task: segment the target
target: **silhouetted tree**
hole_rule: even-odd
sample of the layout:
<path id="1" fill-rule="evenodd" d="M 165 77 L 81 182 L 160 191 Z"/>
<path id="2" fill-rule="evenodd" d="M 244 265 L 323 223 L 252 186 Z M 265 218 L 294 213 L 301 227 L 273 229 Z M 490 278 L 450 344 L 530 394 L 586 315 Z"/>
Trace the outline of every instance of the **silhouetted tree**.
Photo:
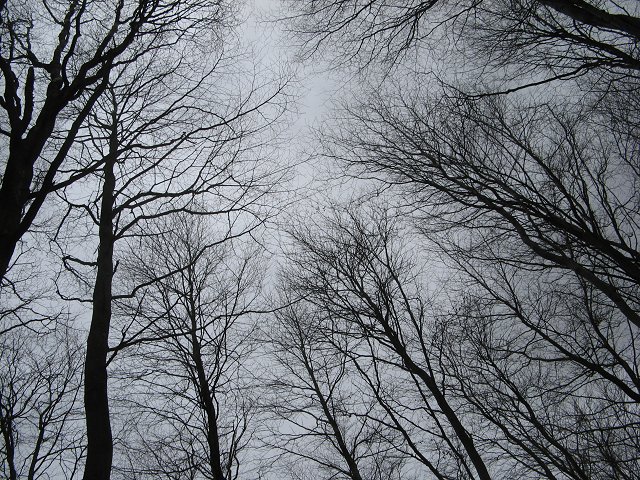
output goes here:
<path id="1" fill-rule="evenodd" d="M 265 329 L 264 336 L 270 340 L 268 350 L 275 364 L 269 367 L 265 382 L 265 394 L 262 399 L 263 408 L 273 417 L 273 432 L 264 439 L 268 449 L 282 452 L 284 467 L 289 476 L 302 469 L 296 467 L 300 458 L 327 478 L 374 479 L 389 479 L 400 475 L 403 458 L 395 451 L 393 443 L 396 439 L 393 431 L 374 419 L 375 402 L 357 385 L 357 371 L 346 352 L 350 343 L 349 339 L 332 331 L 317 317 L 322 315 L 322 310 L 297 299 L 298 292 L 304 296 L 304 290 L 283 296 L 288 305 L 276 311 L 275 320 Z"/>
<path id="2" fill-rule="evenodd" d="M 102 164 L 68 159 L 68 154 L 86 125 L 86 121 L 115 71 L 143 56 L 177 47 L 182 38 L 191 36 L 201 27 L 218 21 L 220 10 L 227 7 L 219 0 L 168 1 L 144 0 L 129 2 L 118 0 L 106 2 L 87 0 L 75 0 L 68 2 L 0 1 L 0 24 L 2 43 L 0 58 L 3 94 L 0 98 L 2 113 L 0 132 L 5 150 L 0 198 L 0 278 L 4 278 L 19 241 L 31 227 L 47 196 L 102 168 Z"/>
<path id="3" fill-rule="evenodd" d="M 487 79 L 492 71 L 502 78 L 506 75 L 527 84 L 579 76 L 595 70 L 598 76 L 608 77 L 607 72 L 618 71 L 611 78 L 621 81 L 620 71 L 631 80 L 635 78 L 634 72 L 640 65 L 635 47 L 640 34 L 637 5 L 633 2 L 571 0 L 567 1 L 541 0 L 492 1 L 472 0 L 457 2 L 446 0 L 414 0 L 407 2 L 351 0 L 317 0 L 288 3 L 294 13 L 289 17 L 291 30 L 302 44 L 304 54 L 311 55 L 318 51 L 330 52 L 341 65 L 354 61 L 373 66 L 381 62 L 394 65 L 409 63 L 426 54 L 426 48 L 436 50 L 440 59 L 449 54 L 447 61 L 457 62 L 463 56 L 465 69 L 476 68 Z"/>
<path id="4" fill-rule="evenodd" d="M 353 53 L 371 65 L 383 55 L 416 76 L 404 76 L 401 88 L 381 86 L 344 108 L 341 122 L 322 131 L 327 153 L 354 177 L 376 180 L 427 241 L 428 250 L 441 258 L 449 269 L 449 306 L 439 313 L 430 337 L 441 354 L 439 364 L 449 397 L 461 405 L 458 410 L 463 421 L 487 427 L 487 436 L 469 426 L 477 448 L 489 460 L 501 455 L 518 463 L 518 475 L 551 478 L 634 478 L 639 459 L 637 454 L 639 386 L 637 349 L 640 324 L 639 310 L 638 195 L 637 41 L 640 14 L 634 2 L 534 1 L 411 2 L 407 5 L 382 2 L 309 2 L 302 5 L 297 24 L 306 41 L 344 45 L 335 51 L 343 59 Z M 446 56 L 449 70 L 433 89 L 419 68 L 430 66 L 421 57 L 429 46 Z M 490 475 L 500 476 L 502 470 L 491 461 Z M 407 62 L 410 48 L 416 63 Z M 318 249 L 307 240 L 306 250 Z M 338 239 L 333 257 L 339 257 Z"/>
<path id="5" fill-rule="evenodd" d="M 475 262 L 479 249 L 446 252 L 468 270 L 459 269 L 446 288 L 459 299 L 436 306 L 423 297 L 419 272 L 399 244 L 400 223 L 386 215 L 362 216 L 349 211 L 318 222 L 317 227 L 305 227 L 294 234 L 298 246 L 288 278 L 288 286 L 313 313 L 305 315 L 312 326 L 339 340 L 331 343 L 340 349 L 361 377 L 358 398 L 374 398 L 379 406 L 378 422 L 396 431 L 402 439 L 393 446 L 421 463 L 435 478 L 502 478 L 516 472 L 523 478 L 632 478 L 637 461 L 637 413 L 632 384 L 624 355 L 632 356 L 634 337 L 624 335 L 633 325 L 614 317 L 603 318 L 604 298 L 592 290 L 581 293 L 568 275 L 555 276 L 552 269 L 543 279 L 535 268 L 521 268 L 522 257 L 492 258 L 479 270 Z M 588 320 L 596 304 L 600 315 L 597 330 Z M 482 251 L 497 251 L 503 244 L 482 243 Z M 302 389 L 303 381 L 291 380 Z"/>
<path id="6" fill-rule="evenodd" d="M 236 252 L 241 246 L 224 237 L 214 240 L 217 233 L 211 222 L 184 213 L 160 221 L 131 253 L 124 268 L 135 281 L 148 281 L 149 285 L 141 290 L 133 301 L 120 305 L 123 341 L 117 348 L 128 347 L 120 364 L 125 397 L 121 407 L 140 419 L 124 443 L 129 465 L 120 465 L 123 476 L 149 478 L 208 478 L 216 480 L 239 478 L 245 449 L 252 437 L 255 408 L 247 373 L 253 330 L 251 315 L 260 291 L 260 256 L 256 251 Z"/>
<path id="7" fill-rule="evenodd" d="M 77 189 L 72 186 L 58 193 L 68 205 L 65 221 L 72 217 L 87 218 L 97 226 L 99 243 L 95 260 L 87 260 L 68 254 L 63 258 L 68 271 L 77 277 L 83 286 L 92 290 L 92 318 L 88 336 L 85 369 L 85 404 L 88 444 L 85 478 L 107 478 L 112 460 L 112 441 L 107 392 L 107 363 L 113 300 L 133 296 L 150 281 L 128 285 L 129 290 L 115 293 L 113 287 L 117 252 L 114 245 L 119 241 L 146 235 L 146 223 L 177 212 L 224 216 L 232 225 L 227 234 L 234 236 L 248 233 L 268 216 L 260 201 L 276 184 L 280 173 L 269 171 L 265 162 L 243 157 L 248 150 L 259 151 L 261 139 L 258 133 L 269 126 L 274 117 L 267 110 L 282 87 L 276 84 L 268 93 L 254 85 L 234 96 L 207 95 L 213 81 L 225 78 L 219 68 L 225 57 L 197 58 L 201 75 L 192 75 L 199 49 L 189 53 L 178 53 L 173 64 L 151 52 L 116 71 L 88 120 L 87 137 L 83 139 L 77 154 L 83 158 L 93 158 L 102 169 L 90 178 L 98 179 L 98 187 L 92 186 L 87 200 L 87 185 Z M 96 267 L 95 283 L 86 278 L 86 267 Z M 199 46 L 186 42 L 184 48 Z M 272 114 L 277 115 L 280 110 L 274 106 Z M 66 298 L 84 299 L 74 295 Z"/>
<path id="8" fill-rule="evenodd" d="M 81 423 L 79 398 L 82 384 L 82 363 L 81 346 L 72 330 L 60 326 L 54 331 L 38 334 L 27 329 L 20 329 L 3 334 L 0 338 L 0 431 L 2 438 L 0 445 L 0 469 L 4 478 L 11 480 L 25 479 L 34 480 L 49 475 L 65 473 L 67 478 L 73 478 L 83 456 L 84 448 L 84 437 Z"/>

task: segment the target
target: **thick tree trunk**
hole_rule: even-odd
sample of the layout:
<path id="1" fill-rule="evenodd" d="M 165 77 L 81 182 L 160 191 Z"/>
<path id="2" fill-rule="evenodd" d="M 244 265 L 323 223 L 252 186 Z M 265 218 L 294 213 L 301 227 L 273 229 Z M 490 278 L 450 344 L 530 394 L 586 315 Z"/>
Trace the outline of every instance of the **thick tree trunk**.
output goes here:
<path id="1" fill-rule="evenodd" d="M 30 69 L 26 80 L 24 113 L 21 119 L 19 108 L 15 106 L 8 111 L 10 119 L 11 133 L 8 156 L 0 190 L 0 258 L 0 281 L 4 278 L 9 267 L 17 245 L 24 233 L 28 231 L 51 187 L 54 183 L 56 175 L 73 143 L 80 128 L 93 106 L 107 87 L 108 74 L 95 88 L 71 125 L 64 141 L 48 166 L 40 192 L 32 191 L 33 186 L 34 166 L 54 131 L 58 115 L 70 101 L 72 95 L 67 91 L 58 90 L 55 82 L 51 82 L 47 90 L 45 102 L 33 126 L 29 130 L 33 109 L 33 69 Z M 39 193 L 34 201 L 33 193 Z M 19 96 L 15 90 L 14 95 Z"/>
<path id="2" fill-rule="evenodd" d="M 27 201 L 33 173 L 32 166 L 22 158 L 10 155 L 4 175 L 2 185 L 0 189 L 0 230 L 0 279 L 4 278 L 9 266 L 19 240 L 18 233 L 23 211 Z"/>
<path id="3" fill-rule="evenodd" d="M 107 372 L 108 339 L 111 316 L 114 235 L 113 230 L 113 213 L 115 182 L 114 170 L 115 158 L 109 158 L 105 163 L 103 192 L 100 215 L 99 236 L 100 241 L 97 260 L 97 271 L 93 297 L 93 309 L 90 329 L 87 342 L 87 350 L 85 364 L 85 381 L 84 402 L 87 431 L 87 456 L 83 480 L 109 480 L 112 462 L 113 446 L 108 403 Z"/>
<path id="4" fill-rule="evenodd" d="M 30 199 L 35 164 L 54 129 L 57 116 L 62 108 L 63 103 L 61 95 L 51 88 L 47 90 L 47 99 L 33 127 L 27 132 L 31 118 L 33 105 L 32 99 L 34 76 L 33 69 L 29 69 L 26 81 L 25 102 L 24 111 L 20 112 L 18 105 L 14 105 L 7 110 L 11 129 L 11 136 L 9 144 L 9 152 L 0 190 L 0 260 L 0 280 L 4 278 L 14 254 L 16 246 L 22 235 L 23 228 L 21 224 L 24 212 Z M 13 95 L 18 96 L 16 90 Z"/>
<path id="5" fill-rule="evenodd" d="M 614 14 L 597 7 L 594 2 L 589 2 L 581 0 L 540 0 L 541 3 L 565 15 L 578 22 L 598 28 L 621 31 L 640 40 L 640 19 L 630 15 L 622 14 Z"/>

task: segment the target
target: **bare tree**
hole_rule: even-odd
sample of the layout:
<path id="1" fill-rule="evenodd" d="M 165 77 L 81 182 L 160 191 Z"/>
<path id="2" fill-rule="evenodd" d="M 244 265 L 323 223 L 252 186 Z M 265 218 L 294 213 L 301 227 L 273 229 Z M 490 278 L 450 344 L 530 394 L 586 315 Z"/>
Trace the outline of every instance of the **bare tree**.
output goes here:
<path id="1" fill-rule="evenodd" d="M 142 0 L 134 2 L 114 1 L 107 3 L 88 0 L 75 0 L 70 2 L 1 1 L 0 6 L 0 23 L 2 30 L 2 54 L 0 60 L 3 89 L 0 105 L 3 112 L 1 132 L 8 153 L 4 162 L 0 200 L 3 206 L 0 216 L 0 277 L 4 277 L 18 242 L 30 228 L 48 195 L 101 168 L 101 164 L 70 161 L 67 156 L 97 101 L 104 92 L 114 69 L 135 61 L 142 55 L 176 46 L 181 38 L 192 35 L 194 30 L 218 17 L 217 12 L 225 5 L 219 1 L 196 0 L 187 2 Z"/>
<path id="2" fill-rule="evenodd" d="M 332 332 L 318 317 L 323 311 L 303 301 L 292 301 L 298 294 L 290 291 L 286 307 L 277 310 L 275 320 L 262 335 L 269 340 L 269 351 L 275 363 L 270 366 L 265 381 L 265 392 L 262 402 L 267 414 L 273 416 L 273 432 L 265 438 L 267 449 L 282 452 L 280 461 L 290 476 L 302 469 L 296 467 L 300 460 L 328 478 L 349 478 L 354 480 L 399 478 L 404 459 L 394 448 L 393 442 L 397 440 L 393 431 L 374 419 L 375 401 L 361 391 L 357 383 L 357 371 L 347 355 L 349 339 Z"/>
<path id="3" fill-rule="evenodd" d="M 437 60 L 447 56 L 447 62 L 458 62 L 462 54 L 464 71 L 474 66 L 486 79 L 496 72 L 499 77 L 507 76 L 520 82 L 511 88 L 580 76 L 595 70 L 601 86 L 603 78 L 621 80 L 620 75 L 607 76 L 610 71 L 625 72 L 624 76 L 635 80 L 639 64 L 635 46 L 640 35 L 637 5 L 633 2 L 556 1 L 538 0 L 496 1 L 471 0 L 462 2 L 442 0 L 416 0 L 405 2 L 350 0 L 323 0 L 308 2 L 291 2 L 290 6 L 295 13 L 289 17 L 292 32 L 302 42 L 303 54 L 308 55 L 329 46 L 338 63 L 344 66 L 355 60 L 368 65 L 383 63 L 394 65 L 413 60 L 408 56 L 409 51 L 423 57 L 427 48 L 438 52 Z"/>
<path id="4" fill-rule="evenodd" d="M 127 478 L 136 473 L 144 478 L 207 478 L 218 480 L 239 479 L 246 446 L 251 441 L 255 411 L 248 376 L 253 328 L 250 313 L 257 308 L 256 302 L 260 289 L 260 256 L 254 249 L 244 253 L 234 251 L 242 245 L 223 239 L 212 243 L 215 232 L 210 222 L 183 214 L 163 221 L 143 239 L 127 261 L 126 271 L 137 281 L 149 281 L 150 285 L 141 290 L 133 302 L 122 306 L 122 342 L 117 348 L 127 347 L 127 354 L 119 361 L 123 383 L 134 381 L 134 387 L 124 385 L 123 390 L 127 397 L 121 406 L 135 415 L 145 417 L 135 428 L 132 436 L 125 441 L 129 465 L 119 466 Z"/>
<path id="5" fill-rule="evenodd" d="M 532 264 L 527 270 L 506 243 L 511 259 L 492 257 L 488 263 L 476 263 L 480 247 L 472 250 L 474 257 L 466 257 L 461 249 L 446 252 L 462 267 L 446 287 L 461 300 L 430 307 L 420 292 L 423 288 L 416 281 L 417 271 L 398 243 L 400 229 L 385 216 L 359 216 L 348 212 L 296 233 L 298 249 L 289 278 L 292 290 L 322 315 L 307 315 L 308 320 L 351 346 L 341 348 L 361 377 L 363 387 L 357 394 L 375 399 L 382 413 L 375 416 L 379 423 L 398 432 L 403 440 L 394 446 L 408 458 L 412 457 L 436 478 L 506 478 L 517 472 L 522 478 L 633 478 L 637 462 L 637 403 L 626 394 L 632 389 L 624 355 L 634 355 L 632 325 L 614 316 L 604 317 L 605 298 L 588 289 L 581 292 L 567 275 L 559 276 L 551 269 L 542 279 Z M 495 251 L 504 244 L 481 243 L 482 251 Z M 597 315 L 598 331 L 584 321 Z"/>
<path id="6" fill-rule="evenodd" d="M 308 41 L 345 43 L 352 52 L 354 43 L 362 47 L 366 61 L 392 51 L 389 61 L 405 61 L 394 54 L 414 46 L 417 52 L 444 39 L 454 40 L 455 52 L 443 47 L 457 85 L 432 90 L 420 87 L 425 75 L 403 79 L 402 88 L 381 88 L 345 110 L 344 121 L 324 137 L 328 156 L 347 168 L 350 175 L 378 180 L 388 195 L 392 190 L 434 252 L 452 269 L 449 286 L 457 300 L 437 315 L 442 325 L 431 336 L 449 397 L 459 403 L 463 420 L 485 426 L 492 436 L 475 434 L 477 448 L 488 458 L 509 458 L 523 475 L 551 478 L 634 478 L 637 462 L 638 374 L 639 296 L 637 162 L 637 44 L 640 13 L 635 2 L 539 1 L 491 2 L 477 1 L 454 6 L 448 2 L 415 2 L 405 5 L 383 2 L 326 2 L 307 3 L 298 20 Z M 532 87 L 558 80 L 555 92 Z M 455 68 L 466 61 L 465 70 L 480 74 L 478 79 Z M 501 469 L 492 461 L 491 475 L 500 475 Z"/>
<path id="7" fill-rule="evenodd" d="M 85 216 L 98 227 L 99 245 L 95 261 L 65 254 L 65 265 L 84 287 L 92 290 L 92 318 L 87 343 L 87 356 L 85 366 L 85 402 L 88 442 L 85 478 L 107 478 L 112 460 L 112 437 L 109 414 L 107 386 L 107 361 L 113 300 L 131 297 L 149 282 L 128 285 L 131 289 L 115 294 L 113 288 L 116 261 L 115 244 L 120 240 L 128 241 L 146 233 L 145 225 L 154 219 L 180 211 L 226 217 L 229 223 L 228 234 L 234 236 L 248 233 L 266 218 L 261 199 L 277 182 L 278 172 L 266 172 L 267 166 L 245 159 L 243 155 L 250 149 L 258 152 L 261 141 L 257 133 L 270 124 L 270 115 L 266 110 L 282 87 L 277 85 L 266 94 L 253 84 L 247 93 L 239 92 L 237 97 L 220 98 L 206 94 L 213 81 L 222 79 L 218 68 L 225 57 L 197 58 L 201 76 L 186 77 L 195 67 L 196 54 L 205 52 L 196 50 L 188 54 L 177 52 L 176 63 L 167 65 L 166 60 L 150 52 L 116 71 L 88 121 L 88 130 L 78 152 L 81 157 L 95 157 L 102 170 L 96 173 L 100 187 L 92 188 L 88 203 L 85 189 L 68 188 L 58 192 L 69 206 L 66 216 Z M 96 267 L 95 283 L 86 279 L 86 267 Z M 260 123 L 252 123 L 258 112 L 262 115 Z"/>
<path id="8" fill-rule="evenodd" d="M 484 453 L 476 445 L 477 440 L 457 408 L 455 399 L 449 396 L 441 373 L 438 369 L 438 355 L 429 342 L 428 321 L 422 301 L 411 286 L 406 260 L 394 253 L 392 245 L 392 232 L 384 218 L 369 228 L 366 222 L 347 212 L 342 219 L 338 213 L 333 220 L 328 220 L 314 229 L 300 230 L 294 234 L 299 247 L 298 254 L 293 258 L 296 268 L 288 277 L 293 291 L 299 292 L 302 298 L 326 312 L 325 317 L 331 319 L 331 330 L 361 339 L 364 345 L 364 353 L 351 353 L 361 373 L 368 372 L 377 375 L 376 369 L 371 370 L 364 364 L 357 364 L 357 358 L 368 359 L 363 361 L 392 366 L 414 390 L 419 406 L 398 405 L 402 408 L 417 408 L 430 423 L 423 431 L 430 432 L 447 445 L 464 467 L 464 475 L 474 478 L 491 478 Z M 439 466 L 415 446 L 415 454 L 436 477 L 444 478 Z M 379 402 L 383 397 L 379 390 L 381 381 L 367 377 L 364 384 L 373 390 L 373 398 Z M 387 424 L 394 424 L 394 419 L 385 419 Z M 404 428 L 405 440 L 409 436 Z M 418 440 L 410 440 L 416 446 Z"/>
<path id="9" fill-rule="evenodd" d="M 0 430 L 2 436 L 0 465 L 3 477 L 10 480 L 51 478 L 58 475 L 71 479 L 75 476 L 84 452 L 84 435 L 80 424 L 79 399 L 82 382 L 81 347 L 73 332 L 60 326 L 56 331 L 38 335 L 26 329 L 18 330 L 3 334 L 0 352 Z"/>

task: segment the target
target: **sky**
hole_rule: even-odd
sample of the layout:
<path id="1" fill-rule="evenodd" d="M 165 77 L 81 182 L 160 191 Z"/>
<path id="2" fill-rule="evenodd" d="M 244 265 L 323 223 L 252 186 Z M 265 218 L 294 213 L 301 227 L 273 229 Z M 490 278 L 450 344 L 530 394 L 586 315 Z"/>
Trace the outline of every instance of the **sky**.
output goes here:
<path id="1" fill-rule="evenodd" d="M 318 222 L 322 214 L 315 217 L 304 214 L 323 207 L 323 202 L 347 200 L 358 194 L 352 178 L 333 179 L 331 183 L 321 180 L 331 176 L 330 160 L 323 160 L 313 131 L 336 123 L 333 108 L 359 88 L 362 78 L 333 70 L 327 58 L 333 52 L 325 51 L 325 58 L 320 53 L 310 61 L 302 63 L 296 60 L 291 38 L 287 35 L 285 23 L 274 20 L 283 16 L 283 0 L 245 0 L 240 16 L 241 21 L 235 32 L 241 51 L 246 52 L 246 64 L 233 55 L 234 51 L 229 40 L 229 64 L 234 73 L 227 77 L 238 81 L 236 85 L 229 81 L 222 85 L 235 87 L 232 93 L 240 91 L 247 85 L 251 86 L 252 70 L 258 83 L 267 85 L 262 93 L 285 78 L 289 86 L 283 97 L 287 99 L 287 110 L 274 127 L 278 134 L 272 141 L 266 135 L 265 155 L 274 167 L 292 165 L 293 169 L 287 185 L 279 188 L 290 188 L 291 195 L 283 201 L 290 211 L 284 211 L 274 223 L 272 239 L 286 238 L 287 221 Z M 96 237 L 80 236 L 85 232 L 74 229 L 69 222 L 70 237 L 60 241 L 72 253 L 76 252 L 64 242 L 76 241 L 79 249 L 89 261 L 95 253 Z M 423 254 L 430 255 L 430 251 L 421 252 L 415 236 L 407 235 L 403 239 L 414 262 Z M 434 287 L 445 289 L 436 283 L 433 264 L 428 267 L 420 266 L 417 278 L 427 277 Z M 71 303 L 70 309 L 76 308 L 79 316 L 84 315 L 84 326 L 89 325 L 90 317 L 89 301 L 82 305 Z M 61 268 L 58 256 L 51 258 L 52 282 L 59 279 L 53 275 Z M 46 255 L 48 245 L 33 247 L 35 254 Z M 262 277 L 265 284 L 276 285 L 275 278 L 265 273 Z M 249 162 L 261 163 L 262 153 L 258 153 Z M 76 283 L 60 284 L 72 291 L 77 288 Z M 31 278 L 35 286 L 42 288 L 43 280 Z M 209 100 L 209 105 L 225 105 L 221 102 Z M 444 270 L 438 262 L 438 258 L 428 259 Z M 281 258 L 286 257 L 286 248 L 281 248 Z M 35 263 L 29 251 L 29 265 Z M 113 333 L 117 337 L 119 327 L 113 327 Z M 124 289 L 129 285 L 125 282 L 117 287 Z M 248 156 L 254 155 L 254 150 L 248 148 Z M 207 157 L 204 163 L 208 164 L 213 157 Z M 272 326 L 261 318 L 262 325 Z M 253 364 L 243 365 L 248 371 Z M 263 185 L 279 185 L 265 181 Z M 93 224 L 89 225 L 91 232 L 95 233 Z M 126 263 L 119 272 L 126 272 Z M 451 289 L 452 296 L 460 291 Z M 90 277 L 87 290 L 92 286 Z M 269 113 L 279 110 L 275 106 Z M 363 186 L 363 180 L 356 185 Z M 262 344 L 270 343 L 261 339 Z M 276 252 L 279 247 L 274 243 Z M 202 57 L 196 57 L 198 63 Z M 202 96 L 199 101 L 204 104 Z"/>

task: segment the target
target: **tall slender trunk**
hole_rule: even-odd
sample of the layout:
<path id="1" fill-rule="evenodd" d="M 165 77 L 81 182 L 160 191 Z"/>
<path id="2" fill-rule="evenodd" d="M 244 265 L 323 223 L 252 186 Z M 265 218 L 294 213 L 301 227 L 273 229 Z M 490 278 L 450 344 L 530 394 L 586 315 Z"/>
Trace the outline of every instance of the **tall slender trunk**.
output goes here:
<path id="1" fill-rule="evenodd" d="M 115 124 L 114 123 L 110 144 L 110 151 L 104 166 L 104 178 L 99 225 L 99 246 L 97 260 L 97 271 L 93 295 L 93 307 L 91 324 L 87 341 L 87 348 L 85 364 L 85 380 L 84 403 L 87 431 L 87 455 L 83 480 L 108 480 L 110 476 L 113 452 L 113 445 L 108 402 L 107 369 L 108 340 L 111 317 L 114 235 L 113 218 L 115 182 L 114 168 L 116 160 L 117 141 Z"/>
<path id="2" fill-rule="evenodd" d="M 210 467 L 214 480 L 225 480 L 221 462 L 221 455 L 217 422 L 216 410 L 209 386 L 208 381 L 203 362 L 200 342 L 197 335 L 197 326 L 195 308 L 190 312 L 191 320 L 191 335 L 192 353 L 196 369 L 200 399 L 206 415 L 207 421 L 207 441 L 209 449 Z"/>
<path id="3" fill-rule="evenodd" d="M 352 480 L 363 480 L 359 470 L 357 462 L 353 455 L 353 453 L 348 447 L 340 427 L 332 411 L 327 399 L 321 389 L 316 377 L 315 371 L 305 349 L 305 345 L 302 341 L 299 347 L 303 356 L 304 365 L 311 380 L 316 394 L 320 402 L 324 415 L 332 430 L 341 455 L 347 464 L 349 469 L 349 475 Z"/>
<path id="4" fill-rule="evenodd" d="M 455 410 L 452 408 L 444 394 L 431 374 L 414 362 L 405 345 L 394 330 L 390 326 L 381 312 L 376 311 L 378 318 L 392 347 L 402 360 L 404 367 L 415 376 L 422 380 L 433 396 L 442 412 L 455 432 L 457 438 L 461 443 L 481 480 L 491 480 L 491 476 L 481 454 L 477 449 L 474 441 L 472 437 L 463 425 Z"/>

